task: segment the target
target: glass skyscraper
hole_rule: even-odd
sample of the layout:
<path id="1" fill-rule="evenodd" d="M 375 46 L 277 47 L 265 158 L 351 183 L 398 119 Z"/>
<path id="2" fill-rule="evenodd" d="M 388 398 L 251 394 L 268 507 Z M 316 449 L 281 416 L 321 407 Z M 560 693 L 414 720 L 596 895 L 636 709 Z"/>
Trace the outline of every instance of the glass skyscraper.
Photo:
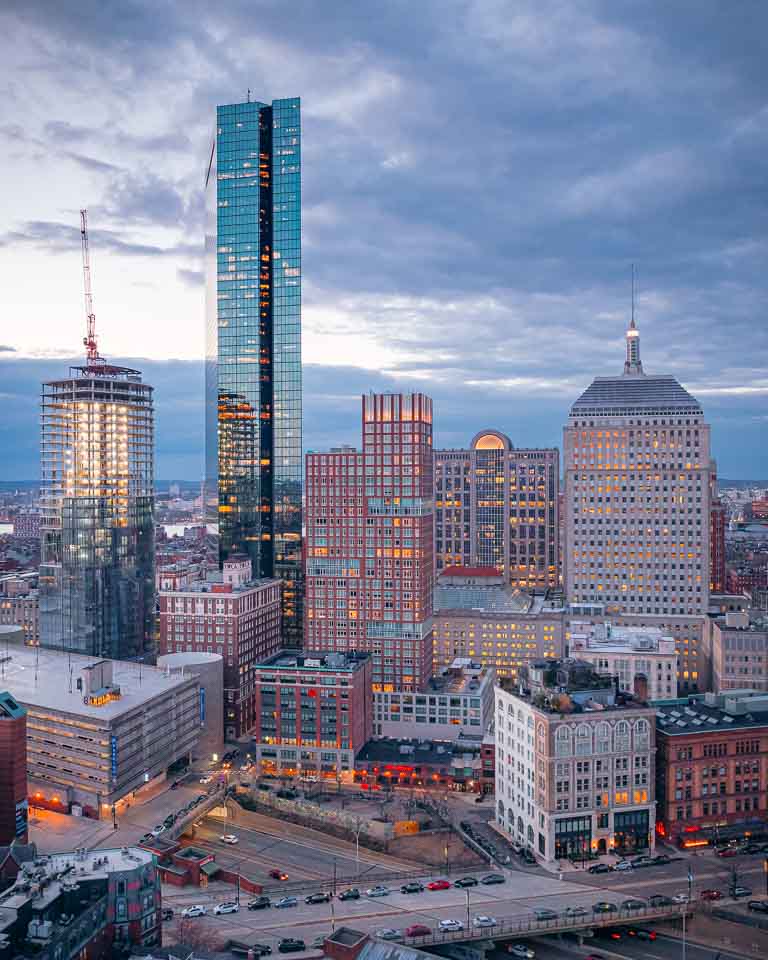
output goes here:
<path id="1" fill-rule="evenodd" d="M 245 102 L 217 107 L 217 126 L 206 178 L 207 214 L 206 500 L 218 526 L 221 562 L 238 553 L 250 556 L 255 577 L 276 576 L 283 580 L 283 625 L 285 642 L 296 644 L 302 641 L 301 532 L 302 528 L 301 237 L 301 162 L 300 99 L 292 98 L 265 103 Z"/>
<path id="2" fill-rule="evenodd" d="M 143 382 L 138 371 L 109 364 L 100 360 L 96 363 L 71 368 L 67 378 L 45 383 L 42 390 L 41 489 L 40 643 L 44 646 L 107 658 L 136 659 L 150 654 L 154 605 L 154 439 L 152 387 Z"/>

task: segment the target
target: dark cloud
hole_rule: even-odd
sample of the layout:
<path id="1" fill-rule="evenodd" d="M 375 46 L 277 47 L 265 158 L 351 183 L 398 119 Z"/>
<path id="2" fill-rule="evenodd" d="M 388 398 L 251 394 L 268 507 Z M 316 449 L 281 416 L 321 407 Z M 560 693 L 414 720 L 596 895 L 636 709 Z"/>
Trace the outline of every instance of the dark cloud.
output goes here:
<path id="1" fill-rule="evenodd" d="M 0 353 L 6 352 L 4 353 L 15 352 L 17 348 L 7 345 L 1 345 L 0 343 Z"/>
<path id="2" fill-rule="evenodd" d="M 77 153 L 73 151 L 64 151 L 63 155 L 87 171 L 102 174 L 109 174 L 114 173 L 120 170 L 119 166 L 93 157 Z"/>
<path id="3" fill-rule="evenodd" d="M 0 236 L 0 246 L 26 244 L 45 249 L 48 253 L 63 253 L 80 249 L 81 239 L 79 226 L 49 221 L 29 221 Z M 92 228 L 89 221 L 89 237 L 91 244 L 104 251 L 131 257 L 198 257 L 202 250 L 202 244 L 180 243 L 167 247 L 135 242 L 125 239 L 113 231 Z"/>
<path id="4" fill-rule="evenodd" d="M 177 277 L 179 281 L 188 286 L 195 287 L 202 287 L 205 279 L 203 271 L 186 269 L 182 268 L 177 268 Z"/>

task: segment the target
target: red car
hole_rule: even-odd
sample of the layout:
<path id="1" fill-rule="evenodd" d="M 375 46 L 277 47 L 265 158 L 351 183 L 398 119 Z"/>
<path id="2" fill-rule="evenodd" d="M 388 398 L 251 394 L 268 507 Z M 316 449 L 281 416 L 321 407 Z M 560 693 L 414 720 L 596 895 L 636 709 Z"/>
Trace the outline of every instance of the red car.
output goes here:
<path id="1" fill-rule="evenodd" d="M 728 847 L 716 851 L 716 855 L 720 857 L 725 858 L 734 857 L 738 855 L 740 851 L 736 848 L 732 847 Z"/>
<path id="2" fill-rule="evenodd" d="M 722 894 L 719 890 L 713 889 L 706 889 L 700 892 L 700 899 L 707 901 L 716 901 L 722 899 Z"/>
<path id="3" fill-rule="evenodd" d="M 423 924 L 414 924 L 406 928 L 405 933 L 406 937 L 417 937 L 430 935 L 432 932 L 430 928 Z"/>
<path id="4" fill-rule="evenodd" d="M 427 884 L 427 889 L 431 891 L 437 891 L 449 889 L 451 888 L 451 884 L 448 880 L 442 879 L 434 880 Z"/>
<path id="5" fill-rule="evenodd" d="M 289 879 L 288 874 L 278 869 L 274 869 L 269 872 L 269 876 L 274 879 L 282 881 L 286 881 Z"/>

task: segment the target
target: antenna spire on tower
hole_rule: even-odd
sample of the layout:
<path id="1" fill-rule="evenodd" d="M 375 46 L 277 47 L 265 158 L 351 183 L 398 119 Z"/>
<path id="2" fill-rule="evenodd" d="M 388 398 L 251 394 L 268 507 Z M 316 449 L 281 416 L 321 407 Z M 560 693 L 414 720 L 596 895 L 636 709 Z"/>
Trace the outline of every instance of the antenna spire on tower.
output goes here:
<path id="1" fill-rule="evenodd" d="M 625 336 L 626 342 L 626 357 L 624 367 L 624 375 L 643 375 L 643 370 L 640 358 L 640 351 L 639 332 L 636 326 L 635 312 L 636 296 L 635 266 L 632 262 L 631 269 L 631 322 Z"/>

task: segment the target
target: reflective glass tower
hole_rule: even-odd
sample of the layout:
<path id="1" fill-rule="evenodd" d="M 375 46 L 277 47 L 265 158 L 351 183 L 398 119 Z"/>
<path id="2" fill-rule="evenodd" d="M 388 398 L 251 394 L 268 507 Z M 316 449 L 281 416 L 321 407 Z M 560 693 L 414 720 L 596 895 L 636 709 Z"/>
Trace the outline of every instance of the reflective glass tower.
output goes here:
<path id="1" fill-rule="evenodd" d="M 68 377 L 42 384 L 41 495 L 40 644 L 44 646 L 107 658 L 134 659 L 149 654 L 154 601 L 154 439 L 152 387 L 143 382 L 139 371 L 98 361 L 70 369 Z"/>
<path id="2" fill-rule="evenodd" d="M 282 578 L 284 641 L 298 645 L 302 639 L 301 530 L 302 477 L 301 284 L 301 165 L 300 100 L 295 98 L 264 103 L 246 102 L 217 107 L 217 126 L 206 178 L 207 218 L 206 499 L 219 527 L 220 563 L 235 554 L 248 554 L 256 577 L 275 576 Z"/>

